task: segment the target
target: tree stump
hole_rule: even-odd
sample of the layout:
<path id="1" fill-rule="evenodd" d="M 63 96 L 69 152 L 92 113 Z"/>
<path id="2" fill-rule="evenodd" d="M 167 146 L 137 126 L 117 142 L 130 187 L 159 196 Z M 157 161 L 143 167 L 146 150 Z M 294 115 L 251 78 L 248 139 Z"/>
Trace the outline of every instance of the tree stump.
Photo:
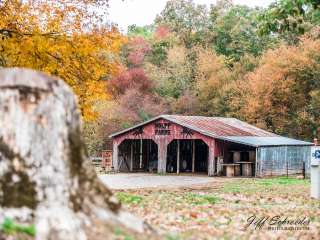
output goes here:
<path id="1" fill-rule="evenodd" d="M 97 222 L 104 224 L 118 224 L 141 232 L 145 230 L 146 225 L 140 220 L 121 210 L 119 202 L 112 194 L 98 179 L 87 157 L 84 145 L 81 136 L 81 121 L 76 99 L 70 88 L 62 81 L 38 72 L 26 69 L 13 68 L 0 70 L 0 224 L 7 216 L 21 222 L 33 222 L 36 227 L 36 239 L 72 240 L 93 239 L 90 235 L 94 236 Z M 105 234 L 104 239 L 108 239 Z"/>

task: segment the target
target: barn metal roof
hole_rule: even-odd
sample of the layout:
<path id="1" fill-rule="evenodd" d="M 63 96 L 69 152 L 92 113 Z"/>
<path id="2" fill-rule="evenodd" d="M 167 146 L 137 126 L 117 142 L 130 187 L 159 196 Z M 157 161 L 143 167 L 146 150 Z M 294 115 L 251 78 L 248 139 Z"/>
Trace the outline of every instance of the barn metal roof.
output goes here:
<path id="1" fill-rule="evenodd" d="M 272 137 L 264 137 L 246 136 L 240 137 L 236 136 L 232 136 L 230 137 L 225 137 L 224 140 L 252 146 L 256 147 L 269 146 L 310 146 L 314 144 L 312 143 L 303 141 L 285 137 L 280 136 Z"/>
<path id="2" fill-rule="evenodd" d="M 157 120 L 160 119 L 165 119 L 198 132 L 204 135 L 219 139 L 235 142 L 257 147 L 258 146 L 265 146 L 288 145 L 312 145 L 312 143 L 297 140 L 280 136 L 275 134 L 256 127 L 247 123 L 234 118 L 213 117 L 195 116 L 169 115 L 161 115 L 147 121 L 113 134 L 109 137 L 114 137 L 125 133 L 131 130 Z"/>
<path id="3" fill-rule="evenodd" d="M 277 136 L 274 134 L 266 131 L 244 122 L 234 118 L 211 117 L 195 116 L 166 115 L 163 115 L 166 120 L 172 121 L 178 124 L 184 125 L 188 125 L 192 129 L 197 130 L 215 137 L 228 136 Z"/>

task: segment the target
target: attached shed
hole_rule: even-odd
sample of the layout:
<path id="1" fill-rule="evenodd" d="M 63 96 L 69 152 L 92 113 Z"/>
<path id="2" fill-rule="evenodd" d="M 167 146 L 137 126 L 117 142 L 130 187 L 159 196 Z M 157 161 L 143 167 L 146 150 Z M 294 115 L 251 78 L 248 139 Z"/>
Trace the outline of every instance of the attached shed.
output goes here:
<path id="1" fill-rule="evenodd" d="M 284 137 L 266 131 L 234 118 L 170 115 L 162 115 L 111 135 L 113 145 L 113 157 L 112 162 L 114 170 L 118 172 L 147 171 L 157 171 L 158 173 L 203 172 L 211 176 L 221 175 L 238 176 L 258 176 L 279 175 L 301 173 L 305 165 L 307 173 L 310 165 L 310 155 L 312 143 Z"/>

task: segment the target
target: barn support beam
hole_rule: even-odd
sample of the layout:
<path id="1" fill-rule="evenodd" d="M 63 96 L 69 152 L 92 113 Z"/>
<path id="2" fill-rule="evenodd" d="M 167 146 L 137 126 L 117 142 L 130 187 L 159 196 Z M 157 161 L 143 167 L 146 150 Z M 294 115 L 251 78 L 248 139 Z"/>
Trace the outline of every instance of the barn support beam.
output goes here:
<path id="1" fill-rule="evenodd" d="M 180 168 L 180 141 L 178 138 L 177 143 L 177 174 L 179 174 Z"/>
<path id="2" fill-rule="evenodd" d="M 195 171 L 195 141 L 193 138 L 192 143 L 192 173 L 196 172 Z"/>
<path id="3" fill-rule="evenodd" d="M 133 170 L 133 142 L 131 139 L 130 143 L 131 141 L 130 148 L 130 172 L 134 171 Z"/>
<path id="4" fill-rule="evenodd" d="M 161 139 L 157 141 L 158 149 L 158 168 L 157 172 L 160 174 L 164 174 L 166 173 L 166 169 L 167 153 L 167 142 L 163 139 Z"/>
<path id="5" fill-rule="evenodd" d="M 118 159 L 119 161 L 118 152 L 118 148 L 119 144 L 115 142 L 113 142 L 113 147 L 112 160 L 113 168 L 115 172 L 119 172 L 119 164 Z"/>
<path id="6" fill-rule="evenodd" d="M 142 154 L 143 148 L 143 141 L 141 137 L 140 142 L 140 153 L 139 164 L 139 168 L 142 169 L 142 160 L 143 154 L 142 156 L 143 152 Z"/>
<path id="7" fill-rule="evenodd" d="M 255 151 L 255 171 L 254 176 L 256 177 L 260 176 L 259 172 L 258 171 L 258 148 L 256 148 Z"/>
<path id="8" fill-rule="evenodd" d="M 215 142 L 213 139 L 212 141 L 209 145 L 208 152 L 208 176 L 214 176 L 215 172 Z"/>
<path id="9" fill-rule="evenodd" d="M 150 141 L 147 141 L 147 146 L 146 161 L 146 166 L 149 171 L 150 154 Z"/>

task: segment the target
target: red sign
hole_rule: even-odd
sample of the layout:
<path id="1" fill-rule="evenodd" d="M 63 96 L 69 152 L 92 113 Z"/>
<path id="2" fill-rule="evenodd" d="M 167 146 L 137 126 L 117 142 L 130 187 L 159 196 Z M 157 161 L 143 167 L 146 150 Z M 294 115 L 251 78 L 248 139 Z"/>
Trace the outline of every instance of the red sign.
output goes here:
<path id="1" fill-rule="evenodd" d="M 102 159 L 103 157 L 102 163 L 102 167 L 105 167 L 107 169 L 111 169 L 112 163 L 112 150 L 103 150 L 102 153 Z"/>

